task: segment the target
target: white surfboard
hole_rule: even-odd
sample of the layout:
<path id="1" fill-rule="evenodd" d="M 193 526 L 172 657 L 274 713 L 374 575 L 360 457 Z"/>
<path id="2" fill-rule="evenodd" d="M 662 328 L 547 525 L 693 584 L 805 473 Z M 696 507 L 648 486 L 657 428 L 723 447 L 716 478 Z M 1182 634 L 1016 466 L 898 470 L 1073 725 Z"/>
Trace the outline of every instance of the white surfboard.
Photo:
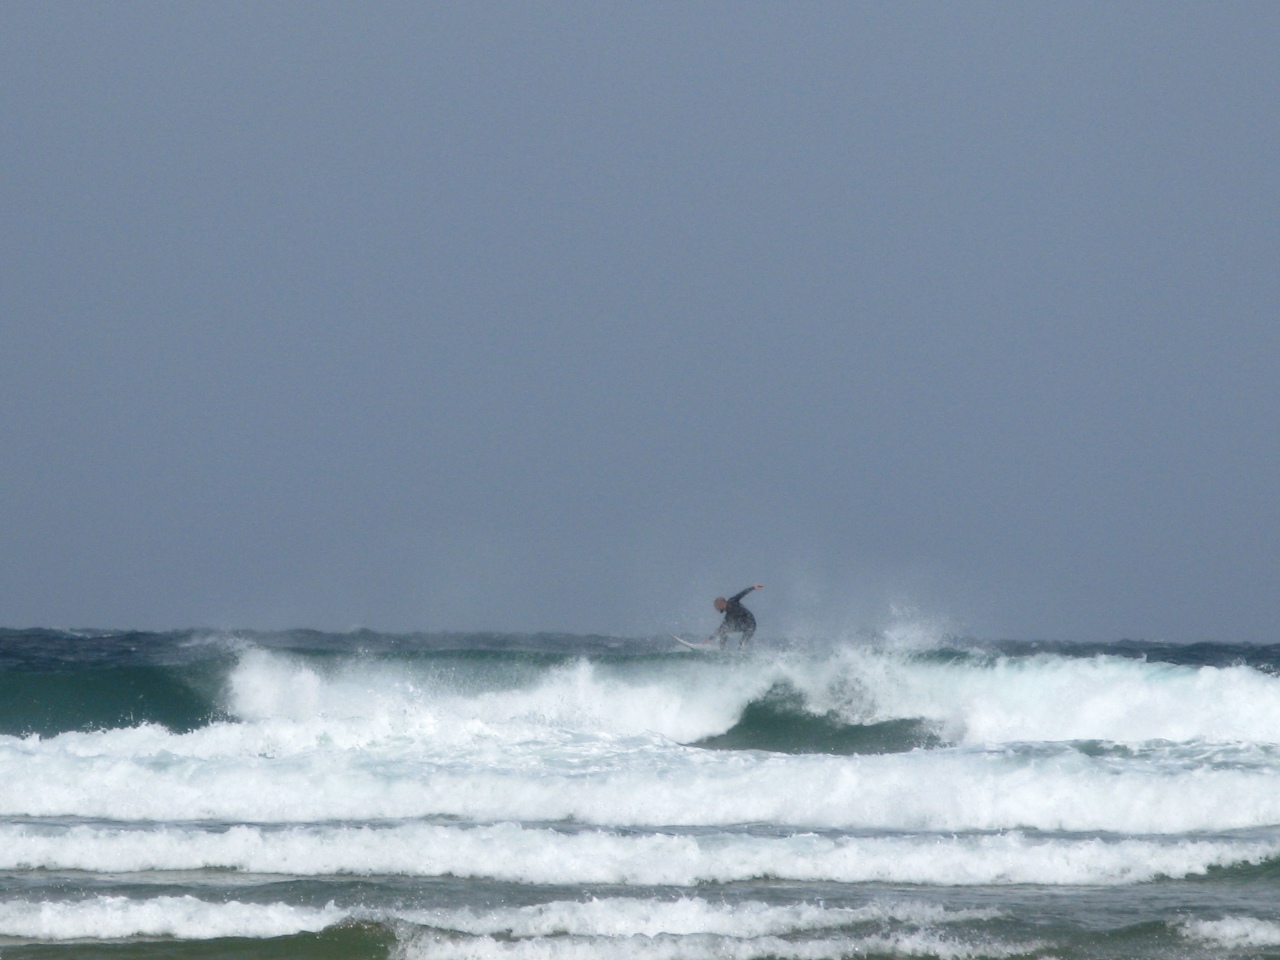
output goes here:
<path id="1" fill-rule="evenodd" d="M 669 635 L 678 643 L 692 650 L 700 652 L 711 652 L 717 648 L 709 644 L 693 644 L 673 634 Z"/>

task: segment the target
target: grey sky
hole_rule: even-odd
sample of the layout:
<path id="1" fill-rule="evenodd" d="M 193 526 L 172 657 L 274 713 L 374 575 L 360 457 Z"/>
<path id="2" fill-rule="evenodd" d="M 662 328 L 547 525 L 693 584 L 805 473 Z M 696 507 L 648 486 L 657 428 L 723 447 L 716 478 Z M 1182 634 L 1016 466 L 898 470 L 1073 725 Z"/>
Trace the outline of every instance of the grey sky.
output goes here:
<path id="1" fill-rule="evenodd" d="M 0 624 L 558 630 L 643 634 L 714 626 L 710 597 L 762 579 L 769 589 L 753 602 L 765 633 L 873 628 L 896 603 L 981 636 L 1280 640 L 1280 8 L 1277 4 L 5 4 L 0 7 Z"/>

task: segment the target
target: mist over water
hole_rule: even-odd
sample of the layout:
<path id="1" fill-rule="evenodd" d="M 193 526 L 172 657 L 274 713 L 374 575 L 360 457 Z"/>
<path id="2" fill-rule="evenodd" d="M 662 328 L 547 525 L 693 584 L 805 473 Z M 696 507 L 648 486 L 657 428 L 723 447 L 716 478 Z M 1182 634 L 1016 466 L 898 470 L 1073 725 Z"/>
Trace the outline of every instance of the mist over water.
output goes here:
<path id="1" fill-rule="evenodd" d="M 144 951 L 157 938 L 196 952 L 240 940 L 254 957 L 287 943 L 295 955 L 373 956 L 842 957 L 852 954 L 975 957 L 1161 954 L 1196 957 L 1263 949 L 1280 923 L 1274 896 L 1279 879 L 1280 651 L 1264 647 L 987 643 L 950 639 L 906 626 L 858 641 L 764 641 L 746 653 L 690 652 L 668 640 L 538 635 L 121 634 L 0 631 L 0 686 L 40 696 L 8 701 L 0 746 L 0 933 L 19 951 L 72 941 Z M 1047 928 L 1040 919 L 1045 901 L 1061 919 Z"/>

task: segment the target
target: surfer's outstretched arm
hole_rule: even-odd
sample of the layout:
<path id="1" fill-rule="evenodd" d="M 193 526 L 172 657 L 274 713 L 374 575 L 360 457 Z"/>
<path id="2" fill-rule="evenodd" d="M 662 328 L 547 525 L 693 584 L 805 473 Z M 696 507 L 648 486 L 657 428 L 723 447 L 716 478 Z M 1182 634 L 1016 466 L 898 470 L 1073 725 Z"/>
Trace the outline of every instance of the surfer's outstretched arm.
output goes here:
<path id="1" fill-rule="evenodd" d="M 763 588 L 764 584 L 755 584 L 746 588 L 730 598 L 730 602 L 739 601 L 749 593 Z"/>

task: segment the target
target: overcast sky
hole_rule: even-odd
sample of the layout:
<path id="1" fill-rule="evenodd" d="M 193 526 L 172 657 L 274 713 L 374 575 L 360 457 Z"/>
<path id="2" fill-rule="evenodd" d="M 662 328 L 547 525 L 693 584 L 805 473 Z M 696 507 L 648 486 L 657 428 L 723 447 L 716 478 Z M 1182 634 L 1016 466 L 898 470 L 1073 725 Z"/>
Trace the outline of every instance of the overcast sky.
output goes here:
<path id="1" fill-rule="evenodd" d="M 765 581 L 752 603 L 766 635 L 876 629 L 901 612 L 981 637 L 1280 641 L 1280 5 L 1273 3 L 341 4 L 11 3 L 0 4 L 0 625 L 563 631 L 643 635 L 714 628 L 713 596 Z"/>

